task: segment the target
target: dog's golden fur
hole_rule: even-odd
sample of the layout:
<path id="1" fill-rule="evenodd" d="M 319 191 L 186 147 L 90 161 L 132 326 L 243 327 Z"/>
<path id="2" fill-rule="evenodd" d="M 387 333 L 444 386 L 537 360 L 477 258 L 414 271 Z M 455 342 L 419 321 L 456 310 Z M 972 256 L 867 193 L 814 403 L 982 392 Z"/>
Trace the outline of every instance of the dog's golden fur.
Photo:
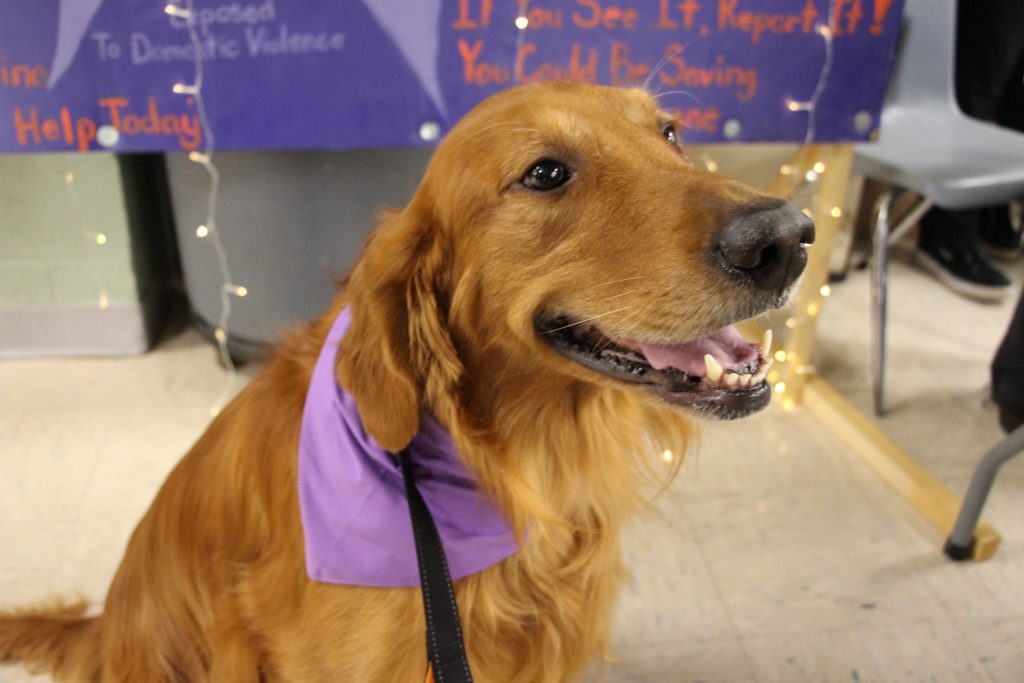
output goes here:
<path id="1" fill-rule="evenodd" d="M 684 453 L 690 429 L 686 416 L 640 388 L 603 377 L 554 353 L 538 339 L 533 323 L 539 309 L 569 310 L 583 318 L 600 315 L 603 325 L 656 339 L 686 339 L 716 329 L 759 307 L 704 256 L 718 230 L 731 217 L 767 199 L 744 186 L 696 168 L 661 133 L 666 119 L 646 92 L 557 83 L 513 89 L 486 101 L 456 126 L 440 146 L 415 196 L 405 209 L 385 217 L 370 236 L 341 294 L 323 317 L 285 339 L 264 371 L 215 420 L 167 480 L 132 536 L 100 616 L 83 616 L 80 604 L 0 616 L 0 659 L 16 659 L 68 681 L 152 683 L 179 681 L 221 683 L 360 681 L 386 683 L 421 681 L 426 667 L 422 607 L 418 590 L 348 587 L 315 582 L 306 577 L 296 478 L 300 418 L 311 372 L 330 324 L 342 307 L 350 307 L 353 321 L 339 353 L 337 378 L 354 396 L 366 428 L 384 448 L 399 450 L 414 436 L 422 409 L 447 426 L 467 466 L 524 540 L 519 553 L 456 584 L 471 666 L 479 683 L 572 681 L 605 650 L 613 603 L 622 575 L 618 538 L 624 522 L 641 502 L 638 467 L 664 450 Z M 557 196 L 528 191 L 517 182 L 535 160 L 547 157 L 566 159 L 579 171 L 571 186 Z"/>

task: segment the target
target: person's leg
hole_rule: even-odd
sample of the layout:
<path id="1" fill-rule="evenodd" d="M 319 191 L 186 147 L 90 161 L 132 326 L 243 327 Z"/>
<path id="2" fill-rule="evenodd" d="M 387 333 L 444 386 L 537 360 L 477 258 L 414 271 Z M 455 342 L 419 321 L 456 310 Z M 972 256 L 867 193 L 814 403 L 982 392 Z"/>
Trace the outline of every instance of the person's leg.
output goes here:
<path id="1" fill-rule="evenodd" d="M 997 301 L 1002 299 L 1011 282 L 989 262 L 979 249 L 979 211 L 949 211 L 933 208 L 921 219 L 917 255 L 918 263 L 934 275 L 943 283 L 958 293 L 971 298 L 986 301 Z"/>
<path id="2" fill-rule="evenodd" d="M 984 243 L 987 251 L 996 257 L 1011 260 L 1020 257 L 1024 231 L 1019 220 L 1014 220 L 1012 207 L 1007 205 L 986 210 L 980 228 L 980 236 Z M 996 101 L 993 116 L 995 122 L 1000 126 L 1024 133 L 1024 38 L 1016 37 L 1020 52 Z M 1024 7 L 1018 12 L 1024 16 Z"/>
<path id="3" fill-rule="evenodd" d="M 1003 428 L 1008 432 L 1024 423 L 1024 291 L 1023 289 L 1007 331 L 992 363 L 992 376 L 993 398 L 1000 408 L 1000 421 Z"/>
<path id="4" fill-rule="evenodd" d="M 1013 207 L 1010 203 L 1001 206 L 984 209 L 980 212 L 979 236 L 985 249 L 985 253 L 995 259 L 1008 262 L 1015 261 L 1022 254 L 1022 234 L 1021 225 L 1015 222 L 1013 216 Z"/>

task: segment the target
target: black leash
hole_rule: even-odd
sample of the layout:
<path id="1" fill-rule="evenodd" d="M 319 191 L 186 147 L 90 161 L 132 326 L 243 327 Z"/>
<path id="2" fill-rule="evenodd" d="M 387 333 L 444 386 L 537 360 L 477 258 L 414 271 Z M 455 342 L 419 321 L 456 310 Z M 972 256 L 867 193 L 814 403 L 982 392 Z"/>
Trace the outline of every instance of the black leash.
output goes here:
<path id="1" fill-rule="evenodd" d="M 414 482 L 412 469 L 407 451 L 403 450 L 397 457 L 403 473 L 416 547 L 426 620 L 427 652 L 434 679 L 438 683 L 472 683 L 455 596 L 444 552 L 435 524 L 425 503 Z"/>

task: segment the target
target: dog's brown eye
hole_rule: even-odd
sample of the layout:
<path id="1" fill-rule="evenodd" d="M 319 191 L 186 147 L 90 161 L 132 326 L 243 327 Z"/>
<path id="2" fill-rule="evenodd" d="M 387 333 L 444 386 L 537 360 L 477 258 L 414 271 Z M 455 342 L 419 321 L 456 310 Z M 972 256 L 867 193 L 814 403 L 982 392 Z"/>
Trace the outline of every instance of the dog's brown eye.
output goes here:
<path id="1" fill-rule="evenodd" d="M 545 160 L 537 163 L 527 171 L 521 182 L 526 187 L 534 190 L 547 191 L 555 189 L 563 185 L 570 179 L 572 174 L 570 169 L 562 163 L 551 160 Z"/>
<path id="2" fill-rule="evenodd" d="M 674 124 L 666 124 L 662 130 L 663 135 L 668 142 L 673 145 L 678 146 L 679 144 L 678 136 L 676 128 Z"/>

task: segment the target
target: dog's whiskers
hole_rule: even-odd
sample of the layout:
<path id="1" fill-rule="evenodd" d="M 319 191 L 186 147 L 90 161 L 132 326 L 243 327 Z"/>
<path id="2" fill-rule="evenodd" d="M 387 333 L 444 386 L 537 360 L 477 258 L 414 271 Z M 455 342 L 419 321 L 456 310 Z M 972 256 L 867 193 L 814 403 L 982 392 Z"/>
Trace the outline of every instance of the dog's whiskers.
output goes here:
<path id="1" fill-rule="evenodd" d="M 631 305 L 610 311 L 565 325 L 561 327 L 548 330 L 545 330 L 545 334 L 556 332 L 594 320 L 600 318 L 635 307 Z"/>
<path id="2" fill-rule="evenodd" d="M 671 95 L 683 95 L 691 98 L 696 103 L 699 105 L 704 105 L 703 101 L 692 93 L 688 91 L 680 90 L 673 90 L 660 93 L 654 96 L 655 99 Z"/>
<path id="3" fill-rule="evenodd" d="M 640 314 L 636 316 L 636 318 L 632 325 L 626 330 L 626 336 L 630 335 L 646 321 L 647 315 L 658 301 L 652 299 L 646 306 L 638 311 Z M 633 317 L 632 312 L 629 317 Z"/>
<path id="4" fill-rule="evenodd" d="M 677 47 L 677 48 L 665 54 L 662 58 L 655 66 L 642 84 L 642 89 L 649 92 L 649 89 L 651 82 L 654 78 L 668 63 L 672 59 L 683 51 L 683 47 Z"/>
<path id="5" fill-rule="evenodd" d="M 504 123 L 500 122 L 482 127 L 472 135 L 466 137 L 460 141 L 459 146 L 464 146 L 468 143 L 475 141 L 476 139 L 494 131 L 500 129 L 504 132 L 518 132 L 540 134 L 540 130 L 536 128 L 514 128 L 506 127 Z"/>
<path id="6" fill-rule="evenodd" d="M 593 287 L 600 287 L 608 285 L 633 280 L 644 279 L 648 276 L 637 276 L 633 277 L 630 277 L 609 281 L 593 285 Z"/>
<path id="7" fill-rule="evenodd" d="M 605 335 L 605 341 L 601 343 L 596 347 L 596 351 L 599 353 L 609 346 L 613 342 L 612 338 Z M 623 322 L 628 321 L 637 311 L 633 311 L 625 316 Z M 618 335 L 621 336 L 628 336 L 626 335 Z"/>

